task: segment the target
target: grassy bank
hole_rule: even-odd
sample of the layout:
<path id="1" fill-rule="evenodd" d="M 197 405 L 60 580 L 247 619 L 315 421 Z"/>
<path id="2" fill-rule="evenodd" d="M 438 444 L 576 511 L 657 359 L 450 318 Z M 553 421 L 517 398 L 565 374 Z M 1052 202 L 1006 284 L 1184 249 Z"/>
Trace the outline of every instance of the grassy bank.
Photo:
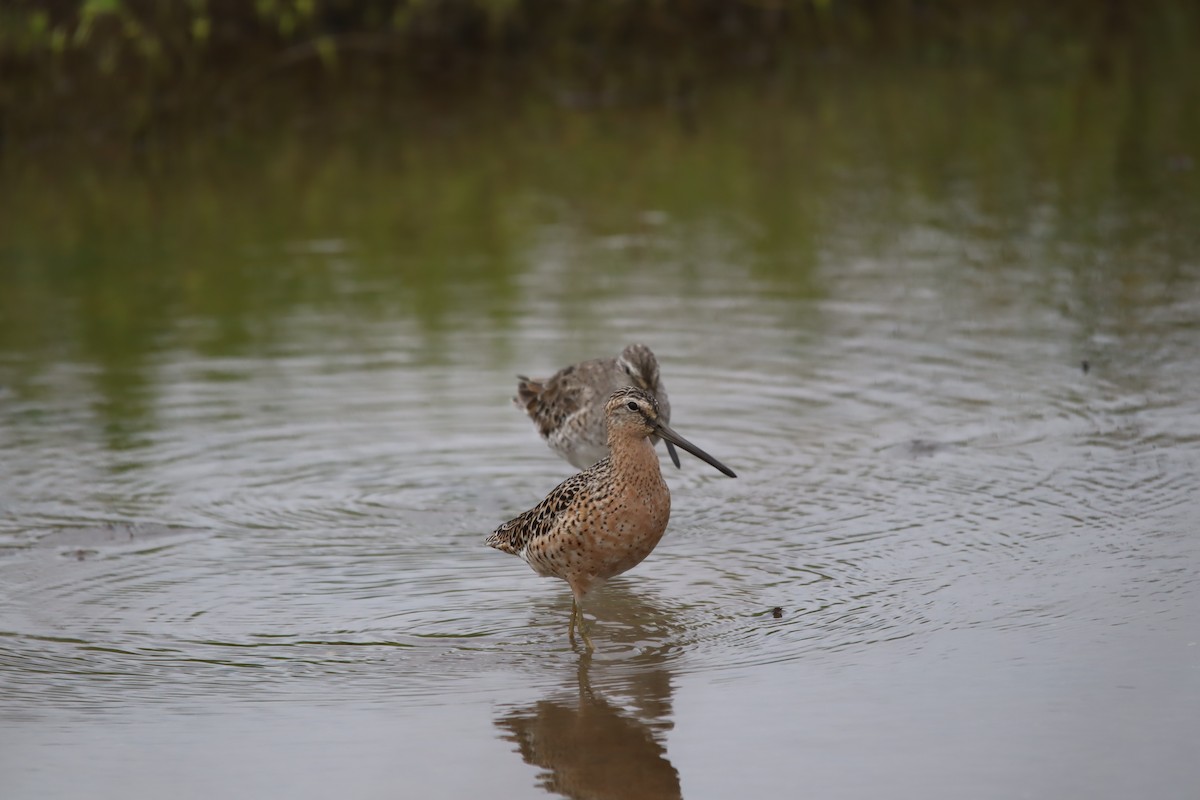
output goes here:
<path id="1" fill-rule="evenodd" d="M 440 127 L 464 119 L 461 108 L 478 103 L 587 112 L 612 108 L 670 108 L 687 119 L 717 87 L 750 83 L 791 90 L 841 71 L 849 64 L 979 71 L 1020 80 L 1057 82 L 1087 79 L 1142 82 L 1173 80 L 1192 66 L 1200 17 L 1194 4 L 1164 0 L 1066 0 L 1058 3 L 1024 0 L 869 2 L 865 0 L 713 0 L 577 3 L 542 0 L 256 0 L 55 0 L 7 3 L 0 11 L 0 129 L 7 154 L 82 146 L 114 147 L 119 152 L 192 137 L 258 131 L 277 125 L 312 126 L 330 118 L 363 118 L 382 124 Z"/>

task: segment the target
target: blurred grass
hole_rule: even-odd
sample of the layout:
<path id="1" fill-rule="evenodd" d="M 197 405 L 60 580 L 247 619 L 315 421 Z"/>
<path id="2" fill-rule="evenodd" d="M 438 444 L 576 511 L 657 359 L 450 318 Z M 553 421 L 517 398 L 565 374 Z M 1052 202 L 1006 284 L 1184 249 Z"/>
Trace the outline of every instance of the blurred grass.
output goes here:
<path id="1" fill-rule="evenodd" d="M 1052 4 L 1036 0 L 734 0 L 628 0 L 594 3 L 545 0 L 15 0 L 0 7 L 0 141 L 5 152 L 102 146 L 117 150 L 174 145 L 180 137 L 250 134 L 285 120 L 301 124 L 326 117 L 326 109 L 350 106 L 411 126 L 423 124 L 403 113 L 414 100 L 447 107 L 485 100 L 515 108 L 542 105 L 572 109 L 672 107 L 687 115 L 700 97 L 729 82 L 794 87 L 852 63 L 959 70 L 983 69 L 1009 78 L 1070 79 L 1085 73 L 1118 81 L 1133 72 L 1149 79 L 1193 67 L 1200 10 L 1187 0 L 1061 0 Z"/>

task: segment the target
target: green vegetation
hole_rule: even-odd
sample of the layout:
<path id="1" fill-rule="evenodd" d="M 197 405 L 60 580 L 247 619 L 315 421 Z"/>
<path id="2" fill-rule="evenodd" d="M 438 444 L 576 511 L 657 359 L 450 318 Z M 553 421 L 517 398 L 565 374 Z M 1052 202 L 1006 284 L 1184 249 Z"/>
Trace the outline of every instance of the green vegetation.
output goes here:
<path id="1" fill-rule="evenodd" d="M 10 148 L 49 146 L 64 139 L 143 145 L 149 140 L 236 129 L 254 130 L 282 119 L 302 119 L 350 105 L 356 115 L 422 99 L 443 105 L 486 98 L 509 107 L 540 104 L 572 109 L 666 106 L 689 110 L 715 86 L 751 80 L 789 88 L 852 62 L 990 71 L 1052 79 L 1086 73 L 1114 80 L 1152 78 L 1191 66 L 1200 20 L 1195 4 L 1168 0 L 1064 0 L 1050 4 L 1041 0 L 895 0 L 629 0 L 573 3 L 550 0 L 17 0 L 0 6 L 0 127 Z"/>

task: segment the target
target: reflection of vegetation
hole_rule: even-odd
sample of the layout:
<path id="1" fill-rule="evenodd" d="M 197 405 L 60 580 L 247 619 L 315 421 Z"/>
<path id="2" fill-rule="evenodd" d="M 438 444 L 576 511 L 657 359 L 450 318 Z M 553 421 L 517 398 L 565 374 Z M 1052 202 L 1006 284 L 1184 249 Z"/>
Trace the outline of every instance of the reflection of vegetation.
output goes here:
<path id="1" fill-rule="evenodd" d="M 0 241 L 0 347 L 33 347 L 61 353 L 63 341 L 78 341 L 90 348 L 148 348 L 177 334 L 182 320 L 205 320 L 197 347 L 225 351 L 276 339 L 279 319 L 294 308 L 414 318 L 436 328 L 456 309 L 503 319 L 513 313 L 515 280 L 550 223 L 586 282 L 586 266 L 602 262 L 608 273 L 648 268 L 678 270 L 683 292 L 692 270 L 733 259 L 784 289 L 806 290 L 821 249 L 886 245 L 899 225 L 923 221 L 928 208 L 968 210 L 1002 236 L 1045 219 L 1047 208 L 1070 240 L 1115 234 L 1111 221 L 1170 220 L 1156 235 L 1188 237 L 1185 213 L 1195 205 L 1200 113 L 1199 68 L 1150 84 L 1083 76 L 1073 81 L 1009 81 L 985 72 L 893 71 L 846 66 L 821 81 L 786 89 L 731 86 L 696 103 L 694 124 L 682 125 L 672 109 L 595 113 L 475 104 L 442 115 L 443 134 L 428 131 L 437 108 L 419 103 L 426 129 L 364 125 L 378 117 L 367 108 L 342 107 L 321 123 L 233 138 L 179 139 L 174 148 L 137 151 L 102 161 L 91 151 L 71 159 L 8 159 L 3 168 Z M 1113 203 L 1134 203 L 1142 213 L 1123 217 Z M 619 251 L 590 243 L 625 241 Z"/>
<path id="2" fill-rule="evenodd" d="M 296 334 L 295 317 L 315 336 L 339 335 L 361 317 L 412 318 L 429 338 L 482 316 L 504 325 L 521 309 L 517 286 L 551 239 L 564 299 L 621 290 L 623 276 L 668 269 L 679 290 L 736 266 L 778 292 L 813 293 L 818 263 L 848 261 L 860 249 L 886 254 L 906 225 L 929 224 L 965 231 L 975 242 L 1003 242 L 1038 229 L 1046 241 L 1128 253 L 1150 238 L 1178 262 L 1194 251 L 1200 132 L 1200 59 L 1191 39 L 1200 19 L 1184 4 L 1108 2 L 865 3 L 855 2 L 534 3 L 530 0 L 427 0 L 421 3 L 318 0 L 205 1 L 59 0 L 0 7 L 0 297 L 0 354 L 19 353 L 23 375 L 62 357 L 101 366 L 100 389 L 113 409 L 141 407 L 139 396 L 116 397 L 114 387 L 143 385 L 155 349 L 186 346 L 217 354 L 270 350 Z"/>

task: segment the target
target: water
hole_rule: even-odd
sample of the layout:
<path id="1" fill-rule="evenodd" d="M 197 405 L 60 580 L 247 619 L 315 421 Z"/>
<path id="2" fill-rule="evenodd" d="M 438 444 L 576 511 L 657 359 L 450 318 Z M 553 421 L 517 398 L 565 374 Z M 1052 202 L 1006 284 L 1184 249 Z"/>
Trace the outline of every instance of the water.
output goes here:
<path id="1" fill-rule="evenodd" d="M 1200 281 L 1192 172 L 1082 200 L 1044 198 L 1066 188 L 1033 175 L 990 195 L 1009 170 L 962 164 L 962 152 L 898 175 L 879 161 L 800 166 L 788 153 L 795 126 L 824 124 L 802 113 L 766 133 L 623 130 L 658 154 L 657 175 L 576 192 L 569 177 L 500 168 L 497 144 L 455 189 L 444 179 L 462 145 L 436 146 L 417 183 L 439 187 L 425 204 L 407 179 L 341 165 L 349 176 L 278 178 L 276 204 L 187 173 L 147 209 L 109 208 L 73 188 L 77 204 L 54 227 L 37 195 L 6 209 L 30 224 L 9 230 L 0 360 L 0 790 L 12 798 L 265 796 L 714 797 L 735 796 L 1189 797 L 1200 778 L 1193 755 L 1200 744 L 1200 500 L 1200 372 Z M 597 653 L 583 657 L 566 642 L 569 592 L 481 541 L 569 474 L 510 403 L 515 374 L 542 374 L 640 339 L 659 354 L 677 430 L 739 472 L 733 481 L 685 454 L 681 471 L 662 459 L 674 502 L 669 534 L 646 562 L 589 599 Z M 594 177 L 637 150 L 611 147 L 606 133 L 568 152 Z M 235 206 L 222 239 L 213 197 Z M 876 140 L 869 126 L 850 126 L 864 154 Z M 414 195 L 381 212 L 390 185 Z M 148 214 L 162 237 L 137 238 Z M 279 210 L 290 193 L 306 211 Z"/>

